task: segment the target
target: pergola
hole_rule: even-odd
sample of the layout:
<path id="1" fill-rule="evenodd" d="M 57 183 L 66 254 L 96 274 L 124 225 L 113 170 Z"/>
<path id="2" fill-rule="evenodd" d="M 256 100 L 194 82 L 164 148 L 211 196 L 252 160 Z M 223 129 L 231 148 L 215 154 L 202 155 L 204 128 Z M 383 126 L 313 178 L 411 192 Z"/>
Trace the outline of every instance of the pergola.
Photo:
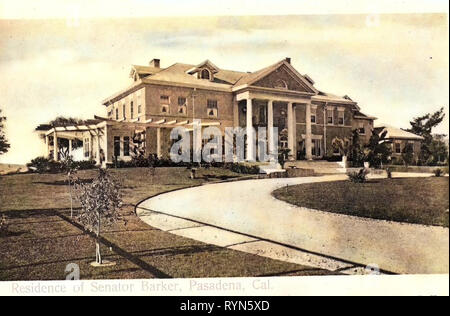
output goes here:
<path id="1" fill-rule="evenodd" d="M 128 121 L 122 120 L 118 121 L 96 116 L 95 116 L 95 120 L 89 121 L 85 124 L 70 125 L 64 126 L 58 126 L 54 127 L 50 126 L 46 129 L 42 131 L 44 135 L 47 146 L 47 157 L 50 157 L 51 152 L 50 139 L 51 135 L 53 138 L 53 157 L 55 161 L 59 160 L 58 154 L 59 150 L 58 145 L 58 138 L 69 139 L 69 155 L 72 155 L 73 145 L 73 140 L 80 140 L 84 142 L 87 133 L 90 140 L 90 144 L 92 144 L 92 139 L 96 139 L 96 143 L 97 159 L 99 159 L 100 153 L 100 137 L 104 136 L 107 140 L 108 126 L 117 126 L 130 129 L 141 130 L 149 128 L 156 128 L 158 136 L 158 143 L 160 143 L 160 128 L 173 129 L 179 127 L 185 127 L 189 132 L 193 130 L 196 123 L 189 120 L 182 120 L 184 121 L 162 119 L 158 120 L 150 119 L 141 122 L 138 118 Z M 199 127 L 216 126 L 221 126 L 220 122 L 214 121 L 216 122 L 205 122 L 199 123 Z"/>

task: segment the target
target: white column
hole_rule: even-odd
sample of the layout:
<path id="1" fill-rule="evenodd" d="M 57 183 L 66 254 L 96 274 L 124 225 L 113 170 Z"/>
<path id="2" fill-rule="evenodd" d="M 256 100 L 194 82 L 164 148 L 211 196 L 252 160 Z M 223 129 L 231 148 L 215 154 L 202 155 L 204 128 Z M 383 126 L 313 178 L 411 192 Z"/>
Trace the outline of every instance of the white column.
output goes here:
<path id="1" fill-rule="evenodd" d="M 295 151 L 294 153 L 295 147 L 294 149 L 295 139 L 294 116 L 293 103 L 289 102 L 287 106 L 287 110 L 288 130 L 288 147 L 290 150 L 290 158 L 295 157 Z"/>
<path id="2" fill-rule="evenodd" d="M 161 128 L 157 128 L 157 157 L 160 158 L 161 158 Z"/>
<path id="3" fill-rule="evenodd" d="M 306 150 L 306 156 L 307 160 L 312 160 L 312 136 L 311 117 L 311 102 L 309 101 L 306 105 L 306 138 L 305 142 Z"/>
<path id="4" fill-rule="evenodd" d="M 96 138 L 97 143 L 96 150 L 96 163 L 99 164 L 100 164 L 100 137 L 99 130 L 96 130 L 97 133 Z"/>
<path id="5" fill-rule="evenodd" d="M 50 142 L 49 137 L 50 136 L 46 135 L 46 139 L 47 151 L 47 158 L 51 157 L 50 156 Z"/>
<path id="6" fill-rule="evenodd" d="M 58 158 L 58 150 L 59 152 L 58 144 L 58 140 L 56 130 L 54 133 L 54 160 L 56 161 L 60 160 Z"/>
<path id="7" fill-rule="evenodd" d="M 250 161 L 254 161 L 255 159 L 255 146 L 254 139 L 253 118 L 252 99 L 247 99 L 247 110 L 246 117 L 247 139 L 247 160 Z"/>
<path id="8" fill-rule="evenodd" d="M 93 155 L 93 138 L 90 130 L 89 133 L 89 160 L 91 160 Z"/>
<path id="9" fill-rule="evenodd" d="M 73 143 L 72 139 L 69 139 L 69 156 L 72 156 Z"/>
<path id="10" fill-rule="evenodd" d="M 104 131 L 104 137 L 105 143 L 104 147 L 105 163 L 105 167 L 108 162 L 108 147 L 109 143 L 108 134 L 108 126 L 105 126 Z M 148 133 L 147 136 L 145 137 L 148 137 Z"/>
<path id="11" fill-rule="evenodd" d="M 267 132 L 268 138 L 268 148 L 269 154 L 271 154 L 275 151 L 274 144 L 274 139 L 273 120 L 273 100 L 269 100 L 267 106 L 267 122 L 268 134 Z"/>

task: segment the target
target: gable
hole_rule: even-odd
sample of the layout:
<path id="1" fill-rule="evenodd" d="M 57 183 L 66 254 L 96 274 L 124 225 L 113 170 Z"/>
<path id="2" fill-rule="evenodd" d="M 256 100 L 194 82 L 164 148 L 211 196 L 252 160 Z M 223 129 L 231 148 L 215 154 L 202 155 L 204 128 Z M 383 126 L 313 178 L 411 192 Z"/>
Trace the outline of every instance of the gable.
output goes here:
<path id="1" fill-rule="evenodd" d="M 293 91 L 304 92 L 312 92 L 310 88 L 305 84 L 304 84 L 300 78 L 297 78 L 296 74 L 292 73 L 286 65 L 282 65 L 261 79 L 251 85 L 255 86 L 278 89 L 284 89 Z"/>

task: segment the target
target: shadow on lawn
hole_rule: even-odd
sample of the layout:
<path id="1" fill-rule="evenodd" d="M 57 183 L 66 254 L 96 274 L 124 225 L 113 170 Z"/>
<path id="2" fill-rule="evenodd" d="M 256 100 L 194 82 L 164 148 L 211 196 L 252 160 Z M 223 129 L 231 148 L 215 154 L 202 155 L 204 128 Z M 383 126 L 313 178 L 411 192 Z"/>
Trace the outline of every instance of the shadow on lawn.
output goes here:
<path id="1" fill-rule="evenodd" d="M 64 186 L 68 185 L 68 181 L 66 180 L 61 180 L 57 181 L 48 182 L 40 181 L 36 181 L 32 183 L 34 184 L 40 184 L 52 186 Z M 81 179 L 77 182 L 84 184 L 89 184 L 93 182 L 93 179 Z"/>
<path id="2" fill-rule="evenodd" d="M 31 210 L 26 210 L 18 211 L 16 210 L 0 211 L 9 217 L 9 219 L 20 219 L 41 218 L 55 216 L 77 228 L 87 235 L 95 239 L 96 238 L 94 234 L 88 231 L 81 225 L 73 220 L 69 217 L 63 214 L 60 209 L 35 209 Z M 101 236 L 100 242 L 107 247 L 112 249 L 116 254 L 128 260 L 151 274 L 157 278 L 172 278 L 171 276 L 156 268 L 150 265 L 136 256 L 119 247 L 119 246 Z M 66 262 L 66 260 L 60 260 L 62 261 L 42 262 L 34 263 L 29 265 L 3 268 L 1 270 L 41 265 L 62 262 Z M 89 259 L 88 257 L 83 259 Z"/>
<path id="3" fill-rule="evenodd" d="M 107 247 L 111 248 L 115 253 L 125 258 L 131 262 L 138 266 L 144 270 L 150 273 L 157 278 L 165 279 L 168 278 L 172 278 L 171 276 L 156 268 L 150 265 L 144 261 L 116 245 L 103 237 L 100 237 L 100 242 Z M 56 211 L 54 215 L 59 217 L 67 222 L 71 224 L 93 238 L 96 238 L 94 234 L 86 230 L 83 226 L 62 214 Z"/>
<path id="4" fill-rule="evenodd" d="M 225 181 L 226 180 L 235 179 L 239 177 L 237 176 L 229 176 L 223 175 L 219 176 L 219 175 L 206 174 L 201 177 L 197 177 L 196 179 L 201 179 L 206 181 L 217 180 Z"/>

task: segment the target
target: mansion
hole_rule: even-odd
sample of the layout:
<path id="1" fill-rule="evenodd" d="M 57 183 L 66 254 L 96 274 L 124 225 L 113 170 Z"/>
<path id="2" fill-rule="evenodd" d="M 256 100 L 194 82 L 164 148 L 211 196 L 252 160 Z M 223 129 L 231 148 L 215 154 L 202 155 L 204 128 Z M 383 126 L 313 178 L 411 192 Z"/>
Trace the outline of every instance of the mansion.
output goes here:
<path id="1" fill-rule="evenodd" d="M 182 126 L 192 130 L 194 120 L 201 120 L 201 127 L 216 126 L 224 132 L 226 127 L 244 127 L 247 131 L 247 139 L 255 133 L 253 128 L 264 127 L 268 128 L 267 144 L 269 149 L 274 147 L 274 136 L 271 127 L 277 127 L 279 132 L 278 146 L 289 149 L 291 159 L 320 159 L 337 154 L 332 149 L 331 143 L 334 137 L 351 137 L 353 129 L 358 129 L 363 140 L 368 142 L 374 129 L 374 117 L 362 113 L 357 103 L 348 96 L 339 96 L 318 90 L 313 79 L 309 75 L 299 73 L 292 65 L 289 57 L 257 72 L 242 72 L 221 69 L 208 60 L 197 65 L 177 63 L 162 69 L 159 59 L 153 59 L 148 66 L 132 66 L 130 73 L 131 82 L 129 87 L 110 96 L 102 102 L 105 108 L 105 115 L 78 125 L 57 127 L 47 126 L 38 131 L 45 136 L 47 147 L 47 155 L 57 160 L 61 158 L 59 152 L 59 138 L 68 140 L 68 152 L 71 153 L 73 141 L 82 142 L 84 160 L 92 159 L 99 163 L 113 163 L 114 159 L 130 160 L 137 142 L 143 155 L 155 154 L 159 157 L 168 157 L 172 143 L 170 133 L 173 128 Z M 247 144 L 247 157 L 253 157 L 255 149 Z"/>

